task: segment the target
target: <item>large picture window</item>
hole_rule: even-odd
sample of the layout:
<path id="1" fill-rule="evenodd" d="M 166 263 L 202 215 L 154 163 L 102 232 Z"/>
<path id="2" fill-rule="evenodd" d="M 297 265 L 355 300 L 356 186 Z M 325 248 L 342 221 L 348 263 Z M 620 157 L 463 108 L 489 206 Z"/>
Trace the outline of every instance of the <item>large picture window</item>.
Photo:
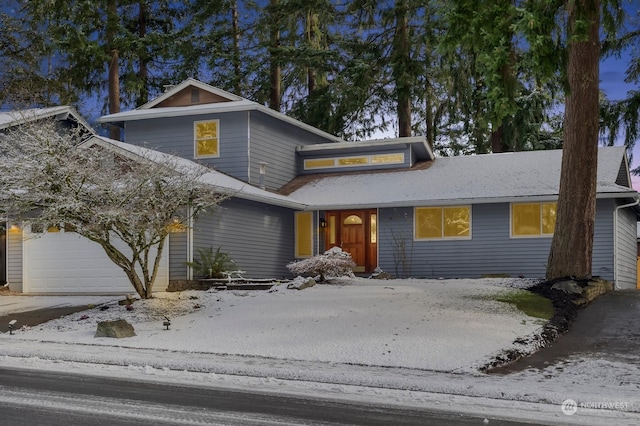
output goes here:
<path id="1" fill-rule="evenodd" d="M 527 237 L 548 236 L 553 235 L 555 228 L 557 203 L 515 203 L 511 205 L 511 237 Z"/>
<path id="2" fill-rule="evenodd" d="M 219 157 L 219 120 L 209 120 L 207 121 L 198 121 L 194 123 L 194 149 L 196 158 Z"/>
<path id="3" fill-rule="evenodd" d="M 452 206 L 450 207 L 416 207 L 414 211 L 414 231 L 415 239 L 439 239 L 462 238 L 471 238 L 471 206 Z"/>

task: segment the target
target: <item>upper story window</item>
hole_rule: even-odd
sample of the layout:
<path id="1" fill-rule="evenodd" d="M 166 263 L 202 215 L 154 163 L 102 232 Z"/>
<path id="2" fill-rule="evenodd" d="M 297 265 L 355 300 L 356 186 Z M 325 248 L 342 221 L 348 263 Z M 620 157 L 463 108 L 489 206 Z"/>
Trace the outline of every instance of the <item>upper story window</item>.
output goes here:
<path id="1" fill-rule="evenodd" d="M 198 121 L 194 123 L 194 152 L 196 158 L 211 157 L 219 157 L 219 120 L 209 120 L 205 121 Z"/>
<path id="2" fill-rule="evenodd" d="M 517 203 L 511 204 L 511 237 L 530 237 L 549 236 L 553 235 L 555 228 L 557 203 L 554 202 L 550 203 Z"/>
<path id="3" fill-rule="evenodd" d="M 404 164 L 404 153 L 393 153 L 391 154 L 365 155 L 361 156 L 333 157 L 310 159 L 304 160 L 304 169 L 307 170 L 325 168 L 335 168 L 373 165 L 394 164 Z"/>
<path id="4" fill-rule="evenodd" d="M 471 238 L 471 210 L 470 206 L 452 206 L 450 207 L 416 207 L 414 211 L 414 227 L 415 239 L 434 239 Z"/>

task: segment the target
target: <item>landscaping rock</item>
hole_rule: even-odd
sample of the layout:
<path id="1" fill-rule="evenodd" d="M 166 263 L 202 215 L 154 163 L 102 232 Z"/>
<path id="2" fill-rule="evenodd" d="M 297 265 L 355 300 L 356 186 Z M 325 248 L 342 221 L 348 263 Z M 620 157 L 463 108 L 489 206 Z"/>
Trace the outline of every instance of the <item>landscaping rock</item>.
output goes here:
<path id="1" fill-rule="evenodd" d="M 286 287 L 289 289 L 293 289 L 302 290 L 316 285 L 316 282 L 314 278 L 306 277 L 297 277 Z"/>
<path id="2" fill-rule="evenodd" d="M 554 284 L 551 288 L 554 290 L 559 290 L 565 292 L 563 293 L 581 295 L 584 289 L 575 282 L 576 281 L 570 280 L 561 281 Z"/>
<path id="3" fill-rule="evenodd" d="M 136 336 L 133 326 L 123 319 L 112 321 L 105 321 L 99 322 L 97 328 L 96 333 L 94 337 L 103 337 L 120 338 L 131 337 Z"/>

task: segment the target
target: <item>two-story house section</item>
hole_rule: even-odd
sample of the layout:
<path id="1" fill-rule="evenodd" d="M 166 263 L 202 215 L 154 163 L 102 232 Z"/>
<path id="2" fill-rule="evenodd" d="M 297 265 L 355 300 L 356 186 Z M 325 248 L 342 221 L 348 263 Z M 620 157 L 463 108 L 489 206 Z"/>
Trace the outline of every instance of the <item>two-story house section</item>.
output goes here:
<path id="1" fill-rule="evenodd" d="M 142 145 L 211 166 L 219 171 L 256 186 L 262 186 L 270 190 L 276 190 L 294 178 L 299 173 L 296 152 L 297 147 L 346 141 L 256 103 L 193 79 L 188 79 L 138 109 L 100 117 L 100 122 L 118 125 L 124 129 L 124 142 L 136 145 Z"/>

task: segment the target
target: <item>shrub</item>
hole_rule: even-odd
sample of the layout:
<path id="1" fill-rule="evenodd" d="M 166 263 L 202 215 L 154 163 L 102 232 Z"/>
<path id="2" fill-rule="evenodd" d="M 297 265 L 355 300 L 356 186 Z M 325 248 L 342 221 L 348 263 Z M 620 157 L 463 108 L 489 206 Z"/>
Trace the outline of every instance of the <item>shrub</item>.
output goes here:
<path id="1" fill-rule="evenodd" d="M 227 252 L 222 252 L 220 247 L 214 252 L 212 247 L 204 249 L 198 249 L 198 259 L 191 262 L 187 262 L 187 265 L 193 268 L 196 275 L 205 278 L 222 278 L 224 277 L 223 273 L 235 267 L 235 263 Z"/>
<path id="2" fill-rule="evenodd" d="M 306 259 L 289 263 L 287 267 L 291 273 L 298 275 L 302 275 L 315 277 L 319 276 L 318 281 L 324 281 L 329 278 L 344 276 L 353 276 L 353 270 L 356 265 L 348 252 L 344 252 L 338 247 L 333 247 L 322 254 Z"/>

